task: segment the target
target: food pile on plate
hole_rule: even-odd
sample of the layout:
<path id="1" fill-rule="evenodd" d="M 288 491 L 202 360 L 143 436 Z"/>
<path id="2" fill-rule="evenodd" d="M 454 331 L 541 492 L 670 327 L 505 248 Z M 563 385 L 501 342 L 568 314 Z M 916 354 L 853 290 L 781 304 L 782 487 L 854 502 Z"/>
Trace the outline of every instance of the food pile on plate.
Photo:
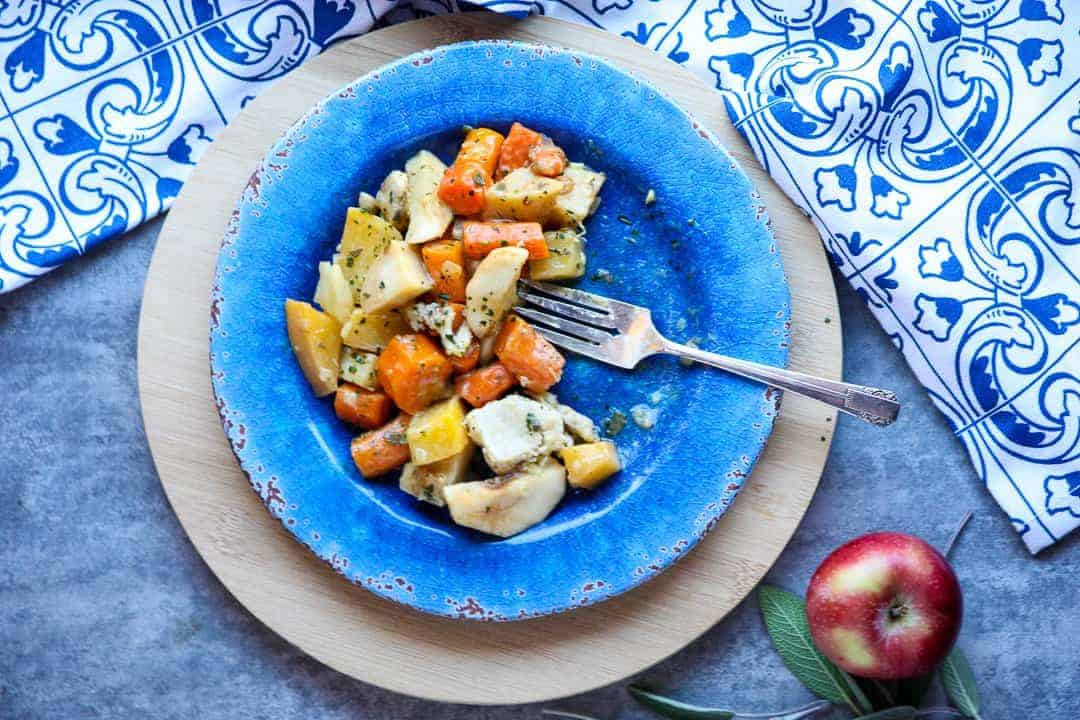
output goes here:
<path id="1" fill-rule="evenodd" d="M 564 151 L 545 136 L 516 122 L 506 136 L 487 128 L 468 129 L 455 161 L 448 167 L 430 151 L 419 152 L 385 178 L 374 197 L 364 192 L 347 214 L 341 240 L 331 261 L 320 263 L 314 305 L 291 299 L 285 303 L 288 336 L 303 371 L 318 397 L 333 395 L 336 416 L 364 432 L 351 441 L 351 454 L 362 476 L 372 479 L 400 469 L 400 488 L 421 501 L 448 508 L 454 523 L 506 538 L 543 521 L 561 501 L 567 487 L 593 489 L 621 468 L 615 444 L 600 439 L 591 420 L 561 402 L 549 391 L 561 378 L 565 360 L 558 350 L 533 327 L 513 313 L 520 278 L 551 281 L 579 279 L 586 270 L 584 223 L 597 206 L 605 175 L 568 160 Z"/>

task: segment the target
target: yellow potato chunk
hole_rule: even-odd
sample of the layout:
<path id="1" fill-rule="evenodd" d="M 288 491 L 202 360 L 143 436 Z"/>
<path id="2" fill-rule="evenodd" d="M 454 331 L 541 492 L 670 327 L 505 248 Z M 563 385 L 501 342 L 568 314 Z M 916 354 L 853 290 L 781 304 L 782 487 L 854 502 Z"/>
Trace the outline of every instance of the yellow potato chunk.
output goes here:
<path id="1" fill-rule="evenodd" d="M 380 386 L 377 378 L 376 367 L 378 355 L 373 353 L 359 351 L 345 345 L 341 350 L 340 365 L 340 373 L 339 377 L 343 380 L 372 391 L 378 390 Z"/>
<path id="2" fill-rule="evenodd" d="M 335 261 L 341 269 L 347 284 L 353 296 L 353 304 L 360 304 L 363 285 L 369 269 L 393 240 L 401 241 L 401 235 L 395 227 L 379 216 L 357 207 L 349 207 Z"/>
<path id="3" fill-rule="evenodd" d="M 470 442 L 464 423 L 465 414 L 460 398 L 453 397 L 445 401 L 435 404 L 415 415 L 410 422 L 406 435 L 412 463 L 418 466 L 429 465 L 462 452 Z"/>
<path id="4" fill-rule="evenodd" d="M 341 330 L 342 341 L 347 345 L 358 350 L 373 352 L 381 351 L 395 335 L 407 333 L 411 331 L 403 313 L 396 311 L 381 313 L 366 313 L 361 309 L 355 309 Z"/>
<path id="5" fill-rule="evenodd" d="M 599 193 L 606 178 L 605 174 L 594 171 L 580 163 L 571 163 L 565 170 L 562 177 L 569 185 L 567 191 L 556 198 L 553 210 L 548 222 L 555 227 L 573 226 L 584 222 L 595 210 L 599 203 Z"/>
<path id="6" fill-rule="evenodd" d="M 488 218 L 507 219 L 522 221 L 532 221 L 544 223 L 555 214 L 556 200 L 567 187 L 562 180 L 537 175 L 527 168 L 520 168 L 510 173 L 486 190 L 484 216 Z"/>
<path id="7" fill-rule="evenodd" d="M 346 323 L 352 313 L 354 305 L 354 300 L 341 267 L 335 263 L 325 262 L 319 262 L 319 278 L 313 300 L 324 310 L 333 316 L 341 323 Z"/>
<path id="8" fill-rule="evenodd" d="M 622 468 L 615 444 L 607 440 L 591 443 L 581 444 L 560 450 L 559 455 L 566 468 L 568 481 L 571 486 L 577 488 L 593 489 Z"/>
<path id="9" fill-rule="evenodd" d="M 289 299 L 285 303 L 286 324 L 290 343 L 304 374 L 316 395 L 320 397 L 336 392 L 338 385 L 340 351 L 341 347 L 340 325 L 334 317 L 318 310 L 308 303 Z"/>
<path id="10" fill-rule="evenodd" d="M 577 232 L 569 229 L 545 232 L 544 237 L 549 250 L 548 258 L 529 261 L 529 277 L 534 280 L 564 280 L 582 277 L 585 273 L 586 259 L 584 248 L 584 241 Z"/>
<path id="11" fill-rule="evenodd" d="M 470 442 L 464 450 L 440 461 L 426 465 L 417 465 L 411 462 L 406 464 L 403 468 L 399 484 L 400 489 L 418 499 L 440 507 L 445 506 L 444 487 L 466 481 L 468 474 L 468 470 L 475 448 Z"/>
<path id="12" fill-rule="evenodd" d="M 380 313 L 400 307 L 431 289 L 434 283 L 422 261 L 418 250 L 402 241 L 395 241 L 388 245 L 377 260 L 369 269 L 364 281 L 361 293 L 360 307 L 367 313 Z"/>

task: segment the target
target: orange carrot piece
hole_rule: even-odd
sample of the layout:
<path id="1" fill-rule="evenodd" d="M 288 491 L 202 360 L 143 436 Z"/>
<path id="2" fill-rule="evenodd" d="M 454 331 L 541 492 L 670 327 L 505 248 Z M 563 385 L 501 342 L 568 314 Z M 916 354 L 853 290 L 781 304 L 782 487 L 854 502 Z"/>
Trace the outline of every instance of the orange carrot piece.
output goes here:
<path id="1" fill-rule="evenodd" d="M 423 410 L 435 401 L 445 397 L 449 394 L 449 382 L 453 369 L 447 357 L 431 339 L 421 334 L 404 334 L 393 337 L 378 358 L 376 372 L 380 385 L 398 407 L 410 414 L 415 414 Z"/>
<path id="2" fill-rule="evenodd" d="M 480 343 L 474 338 L 471 342 L 465 355 L 461 356 L 448 355 L 454 374 L 459 375 L 466 373 L 472 370 L 478 365 L 480 357 Z"/>
<path id="3" fill-rule="evenodd" d="M 467 221 L 462 224 L 465 255 L 471 258 L 482 258 L 496 248 L 511 246 L 522 247 L 529 250 L 529 260 L 540 260 L 548 257 L 549 253 L 541 224 L 534 222 L 495 222 Z"/>
<path id="4" fill-rule="evenodd" d="M 421 252 L 426 267 L 434 282 L 433 293 L 453 302 L 465 302 L 467 279 L 465 273 L 465 260 L 462 242 L 457 240 L 435 240 L 424 245 Z"/>
<path id="5" fill-rule="evenodd" d="M 338 388 L 335 398 L 334 407 L 337 417 L 342 420 L 365 429 L 372 429 L 380 427 L 390 420 L 394 410 L 394 406 L 388 395 L 382 392 L 371 391 L 350 383 L 344 383 Z"/>
<path id="6" fill-rule="evenodd" d="M 554 346 L 531 326 L 516 315 L 511 315 L 506 320 L 496 340 L 494 351 L 499 360 L 518 380 L 523 387 L 534 392 L 544 392 L 560 380 L 565 363 L 565 359 Z"/>
<path id="7" fill-rule="evenodd" d="M 446 169 L 438 189 L 438 197 L 458 215 L 474 215 L 482 212 L 485 206 L 485 188 L 490 182 L 490 177 L 484 170 L 482 165 L 473 161 L 455 161 L 455 163 Z"/>
<path id="8" fill-rule="evenodd" d="M 462 398 L 472 406 L 478 408 L 502 396 L 518 383 L 515 377 L 503 364 L 496 362 L 483 368 L 469 372 L 457 378 L 454 385 L 455 393 Z"/>
<path id="9" fill-rule="evenodd" d="M 488 128 L 473 128 L 466 136 L 461 146 L 455 162 L 468 161 L 480 163 L 489 179 L 495 172 L 504 138 L 500 133 Z"/>
<path id="10" fill-rule="evenodd" d="M 411 417 L 403 413 L 389 423 L 378 429 L 367 432 L 353 439 L 350 449 L 355 464 L 365 478 L 373 478 L 387 473 L 405 464 L 410 458 L 410 452 L 406 438 L 406 431 Z"/>
<path id="11" fill-rule="evenodd" d="M 545 138 L 545 142 L 534 148 L 531 153 L 531 169 L 536 174 L 549 177 L 555 177 L 561 175 L 566 168 L 567 160 L 565 153 L 562 149 Z"/>
<path id="12" fill-rule="evenodd" d="M 454 314 L 452 325 L 452 330 L 457 331 L 465 321 L 466 304 L 462 302 L 449 302 L 448 304 L 451 310 Z"/>
<path id="13" fill-rule="evenodd" d="M 501 178 L 513 170 L 527 166 L 530 162 L 532 149 L 542 144 L 544 139 L 541 134 L 515 122 L 502 144 L 497 167 L 494 178 Z"/>

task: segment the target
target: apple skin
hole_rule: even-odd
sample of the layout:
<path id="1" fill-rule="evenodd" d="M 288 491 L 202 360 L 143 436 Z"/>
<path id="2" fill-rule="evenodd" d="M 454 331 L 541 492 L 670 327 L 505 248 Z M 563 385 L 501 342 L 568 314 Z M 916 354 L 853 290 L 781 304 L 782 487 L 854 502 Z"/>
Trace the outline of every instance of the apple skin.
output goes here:
<path id="1" fill-rule="evenodd" d="M 917 676 L 930 671 L 949 654 L 958 634 L 962 618 L 962 593 L 955 574 L 946 560 L 936 549 L 917 537 L 896 532 L 876 532 L 859 537 L 841 546 L 825 559 L 811 578 L 807 594 L 806 609 L 810 631 L 817 648 L 835 664 L 852 675 L 880 679 L 897 679 Z"/>

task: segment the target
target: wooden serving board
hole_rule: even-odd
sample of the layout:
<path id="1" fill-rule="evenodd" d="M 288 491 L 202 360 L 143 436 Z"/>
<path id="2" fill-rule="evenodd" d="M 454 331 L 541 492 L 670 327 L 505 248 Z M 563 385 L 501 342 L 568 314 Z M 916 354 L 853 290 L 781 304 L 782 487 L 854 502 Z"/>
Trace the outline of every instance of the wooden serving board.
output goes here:
<path id="1" fill-rule="evenodd" d="M 791 367 L 831 378 L 841 377 L 841 337 L 834 286 L 821 244 L 812 226 L 765 174 L 728 120 L 718 94 L 678 66 L 625 39 L 540 16 L 518 22 L 488 13 L 426 19 L 385 29 L 337 45 L 279 81 L 252 102 L 210 146 L 180 194 L 161 233 L 145 287 L 138 344 L 139 383 L 145 427 L 161 482 L 186 532 L 211 569 L 249 611 L 294 645 L 342 673 L 392 690 L 429 699 L 465 703 L 524 703 L 570 695 L 620 680 L 678 651 L 726 615 L 761 580 L 799 524 L 818 482 L 831 442 L 836 413 L 820 404 L 788 395 L 768 446 L 742 493 L 709 536 L 669 571 L 623 596 L 569 613 L 521 622 L 486 624 L 428 616 L 381 599 L 337 575 L 286 532 L 257 499 L 229 449 L 212 400 L 208 365 L 209 301 L 217 252 L 228 220 L 253 169 L 275 139 L 311 104 L 368 71 L 411 52 L 467 39 L 509 38 L 581 49 L 607 58 L 654 83 L 716 133 L 750 175 L 767 204 L 791 286 L 793 333 Z"/>

